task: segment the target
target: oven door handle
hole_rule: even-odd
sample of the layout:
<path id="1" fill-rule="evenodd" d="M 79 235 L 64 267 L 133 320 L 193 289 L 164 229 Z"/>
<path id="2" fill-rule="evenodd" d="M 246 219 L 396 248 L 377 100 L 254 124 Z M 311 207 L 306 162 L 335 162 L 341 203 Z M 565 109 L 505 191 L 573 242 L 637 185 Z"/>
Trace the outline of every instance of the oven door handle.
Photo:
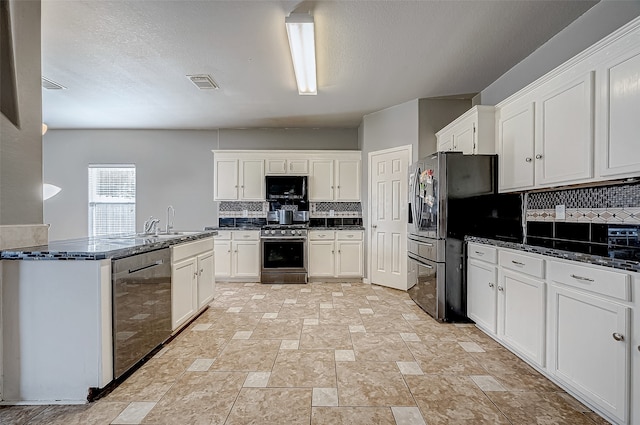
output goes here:
<path id="1" fill-rule="evenodd" d="M 265 236 L 261 237 L 261 240 L 266 241 L 278 241 L 299 242 L 305 242 L 307 239 L 303 237 L 302 238 L 294 237 L 296 238 L 278 237 L 263 237 Z"/>

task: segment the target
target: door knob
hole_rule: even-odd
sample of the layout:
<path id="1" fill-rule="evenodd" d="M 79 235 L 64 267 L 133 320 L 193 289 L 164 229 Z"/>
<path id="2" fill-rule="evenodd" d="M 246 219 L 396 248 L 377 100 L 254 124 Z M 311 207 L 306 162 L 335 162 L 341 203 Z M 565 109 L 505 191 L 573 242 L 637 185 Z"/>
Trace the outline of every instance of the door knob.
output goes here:
<path id="1" fill-rule="evenodd" d="M 499 286 L 497 287 L 499 291 L 503 291 L 505 289 L 501 286 Z"/>
<path id="2" fill-rule="evenodd" d="M 526 162 L 531 162 L 532 160 L 532 158 L 528 157 L 526 158 L 525 159 Z"/>
<path id="3" fill-rule="evenodd" d="M 542 157 L 542 155 L 540 154 L 538 154 L 534 157 L 537 159 L 541 159 Z"/>

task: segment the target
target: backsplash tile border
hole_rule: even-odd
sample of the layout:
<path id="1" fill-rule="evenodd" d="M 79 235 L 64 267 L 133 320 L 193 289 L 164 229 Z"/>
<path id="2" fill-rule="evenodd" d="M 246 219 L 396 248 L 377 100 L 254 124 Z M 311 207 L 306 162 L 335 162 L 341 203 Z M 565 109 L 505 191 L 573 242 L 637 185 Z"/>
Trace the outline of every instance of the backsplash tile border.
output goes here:
<path id="1" fill-rule="evenodd" d="M 623 184 L 611 186 L 605 186 L 552 190 L 543 192 L 532 192 L 527 195 L 528 199 L 527 204 L 529 209 L 536 210 L 541 210 L 555 208 L 556 205 L 565 205 L 567 209 L 590 209 L 595 208 L 610 209 L 629 208 L 640 207 L 640 183 L 633 183 L 631 184 Z"/>
<path id="2" fill-rule="evenodd" d="M 362 210 L 360 202 L 310 202 L 310 218 L 362 218 Z M 332 209 L 334 215 L 330 215 Z"/>
<path id="3" fill-rule="evenodd" d="M 266 218 L 269 207 L 269 203 L 265 201 L 252 202 L 240 201 L 220 201 L 218 207 L 218 218 Z M 243 213 L 246 209 L 247 214 Z"/>
<path id="4" fill-rule="evenodd" d="M 628 224 L 640 225 L 640 207 L 634 208 L 567 208 L 565 212 L 565 219 L 557 219 L 555 209 L 528 209 L 526 213 L 526 221 L 549 222 L 564 222 L 587 223 Z"/>

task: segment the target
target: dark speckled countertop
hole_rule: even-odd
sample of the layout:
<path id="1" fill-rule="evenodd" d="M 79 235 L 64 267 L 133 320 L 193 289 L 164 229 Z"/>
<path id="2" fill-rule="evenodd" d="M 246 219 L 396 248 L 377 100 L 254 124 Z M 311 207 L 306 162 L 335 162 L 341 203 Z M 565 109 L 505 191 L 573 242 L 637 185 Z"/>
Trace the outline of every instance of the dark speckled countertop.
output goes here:
<path id="1" fill-rule="evenodd" d="M 335 230 L 352 231 L 365 230 L 364 226 L 351 226 L 347 225 L 349 226 L 317 226 L 309 227 L 310 232 L 311 231 L 318 230 Z"/>
<path id="2" fill-rule="evenodd" d="M 208 231 L 182 232 L 175 232 L 175 234 L 161 234 L 157 236 L 133 234 L 129 235 L 121 235 L 52 241 L 48 245 L 2 250 L 0 254 L 0 259 L 5 260 L 96 260 L 121 258 L 149 251 L 165 248 L 182 243 L 210 237 L 217 235 L 217 231 Z"/>
<path id="3" fill-rule="evenodd" d="M 470 236 L 466 236 L 464 241 L 491 245 L 499 247 L 506 248 L 569 260 L 625 270 L 635 272 L 640 272 L 640 262 L 591 254 L 576 252 L 520 243 L 503 241 L 485 238 Z"/>

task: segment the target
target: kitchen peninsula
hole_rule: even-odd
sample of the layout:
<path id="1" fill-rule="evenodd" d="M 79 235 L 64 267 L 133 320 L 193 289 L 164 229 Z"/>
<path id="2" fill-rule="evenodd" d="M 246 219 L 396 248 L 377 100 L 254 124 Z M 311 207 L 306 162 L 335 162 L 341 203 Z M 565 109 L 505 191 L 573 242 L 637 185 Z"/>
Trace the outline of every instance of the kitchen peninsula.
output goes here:
<path id="1" fill-rule="evenodd" d="M 3 398 L 8 403 L 84 403 L 112 381 L 123 375 L 143 358 L 186 325 L 199 312 L 204 310 L 213 297 L 214 279 L 213 239 L 217 231 L 199 232 L 178 232 L 156 235 L 122 235 L 51 242 L 49 245 L 2 251 L 0 257 L 3 261 L 2 274 L 2 311 L 4 327 L 3 360 Z"/>

